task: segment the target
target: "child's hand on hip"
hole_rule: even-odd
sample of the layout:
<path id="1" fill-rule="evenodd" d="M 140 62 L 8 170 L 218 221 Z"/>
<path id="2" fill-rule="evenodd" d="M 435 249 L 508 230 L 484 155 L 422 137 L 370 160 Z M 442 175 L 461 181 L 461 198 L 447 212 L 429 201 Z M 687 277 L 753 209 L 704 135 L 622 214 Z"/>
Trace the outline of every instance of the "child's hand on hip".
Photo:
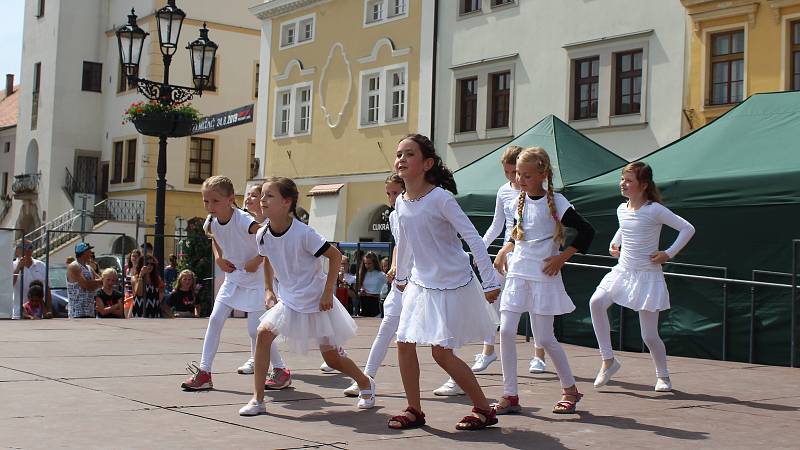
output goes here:
<path id="1" fill-rule="evenodd" d="M 652 255 L 650 259 L 652 263 L 661 265 L 669 261 L 670 257 L 666 252 L 662 251 L 658 251 Z"/>

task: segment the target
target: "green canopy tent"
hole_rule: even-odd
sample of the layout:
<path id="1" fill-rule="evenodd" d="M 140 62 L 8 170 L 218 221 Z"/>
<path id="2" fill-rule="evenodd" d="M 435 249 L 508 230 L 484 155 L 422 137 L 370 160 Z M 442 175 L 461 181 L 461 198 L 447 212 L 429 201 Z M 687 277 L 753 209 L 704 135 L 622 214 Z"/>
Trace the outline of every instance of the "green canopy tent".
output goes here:
<path id="1" fill-rule="evenodd" d="M 791 272 L 792 240 L 800 237 L 800 92 L 755 94 L 710 124 L 643 158 L 653 169 L 655 180 L 663 195 L 665 205 L 694 224 L 698 232 L 677 258 L 677 262 L 724 267 L 728 270 L 665 266 L 665 270 L 708 276 L 748 279 L 787 284 L 792 280 L 785 275 L 753 274 L 753 270 Z M 786 288 L 756 287 L 752 296 L 755 309 L 752 343 L 750 337 L 751 290 L 749 286 L 728 284 L 726 299 L 721 283 L 668 278 L 673 309 L 662 315 L 661 330 L 671 354 L 722 359 L 724 344 L 727 353 L 724 359 L 746 361 L 753 355 L 753 361 L 769 364 L 789 365 L 790 314 L 791 290 Z M 619 169 L 567 187 L 564 193 L 598 231 L 590 252 L 606 255 L 609 242 L 617 228 L 616 207 L 624 200 L 618 191 Z M 579 309 L 563 322 L 567 341 L 595 345 L 586 304 L 598 281 L 606 272 L 582 268 L 570 268 L 565 275 L 565 283 Z M 631 314 L 623 338 L 627 350 L 641 348 L 635 316 Z M 676 234 L 670 230 L 662 234 L 661 248 L 665 248 Z"/>

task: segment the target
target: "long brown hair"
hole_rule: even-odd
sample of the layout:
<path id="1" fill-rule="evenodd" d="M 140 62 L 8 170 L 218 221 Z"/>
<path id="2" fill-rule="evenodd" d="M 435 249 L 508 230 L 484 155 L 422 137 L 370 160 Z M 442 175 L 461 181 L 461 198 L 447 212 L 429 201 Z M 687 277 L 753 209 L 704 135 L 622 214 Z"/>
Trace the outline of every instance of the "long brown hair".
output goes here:
<path id="1" fill-rule="evenodd" d="M 428 137 L 420 134 L 410 134 L 401 139 L 401 141 L 408 139 L 416 143 L 421 151 L 423 159 L 433 159 L 434 163 L 430 170 L 425 172 L 425 180 L 432 185 L 440 187 L 451 192 L 457 196 L 457 189 L 453 174 L 445 165 L 441 157 L 437 154 L 434 146 Z"/>
<path id="2" fill-rule="evenodd" d="M 398 184 L 403 188 L 401 189 L 405 190 L 405 182 L 397 173 L 393 172 L 385 179 L 385 184 L 394 183 Z"/>
<path id="3" fill-rule="evenodd" d="M 284 177 L 269 177 L 263 184 L 275 184 L 278 188 L 279 194 L 284 198 L 290 198 L 292 202 L 290 207 L 290 211 L 293 216 L 297 217 L 296 211 L 299 194 L 296 184 L 292 179 Z M 263 185 L 262 190 L 263 192 Z"/>
<path id="4" fill-rule="evenodd" d="M 513 145 L 509 145 L 501 156 L 501 163 L 506 164 L 515 164 L 517 160 L 519 155 L 525 148 L 519 146 Z"/>
<path id="5" fill-rule="evenodd" d="M 367 271 L 364 261 L 365 258 L 370 260 L 373 264 L 373 270 L 380 271 L 380 263 L 378 258 L 376 254 L 372 251 L 368 251 L 362 258 L 360 265 L 359 274 L 359 278 L 362 284 L 366 275 Z"/>
<path id="6" fill-rule="evenodd" d="M 545 173 L 547 184 L 546 194 L 549 211 L 555 223 L 555 231 L 554 240 L 558 243 L 563 245 L 565 238 L 564 228 L 559 219 L 555 204 L 553 186 L 553 171 L 549 156 L 543 148 L 539 147 L 530 147 L 521 151 L 517 159 L 517 163 L 528 163 L 536 165 L 537 170 L 541 173 Z M 526 192 L 521 190 L 518 200 L 516 216 L 516 224 L 512 230 L 512 238 L 515 240 L 524 240 L 524 232 L 522 226 Z"/>
<path id="7" fill-rule="evenodd" d="M 647 164 L 640 161 L 628 163 L 622 170 L 622 174 L 628 173 L 632 173 L 640 184 L 643 183 L 647 186 L 644 192 L 646 199 L 652 202 L 662 203 L 662 196 L 656 184 L 653 179 L 653 175 L 652 168 Z"/>

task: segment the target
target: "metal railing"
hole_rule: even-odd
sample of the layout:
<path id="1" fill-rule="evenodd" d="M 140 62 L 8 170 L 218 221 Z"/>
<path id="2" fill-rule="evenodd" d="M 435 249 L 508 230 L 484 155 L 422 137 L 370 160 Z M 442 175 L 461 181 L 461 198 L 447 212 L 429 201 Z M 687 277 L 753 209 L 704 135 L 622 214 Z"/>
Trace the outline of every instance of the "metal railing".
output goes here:
<path id="1" fill-rule="evenodd" d="M 16 175 L 14 183 L 12 185 L 12 191 L 15 195 L 26 194 L 36 194 L 38 191 L 38 187 L 41 176 L 41 172 L 35 173 Z"/>
<path id="2" fill-rule="evenodd" d="M 96 223 L 104 220 L 108 220 L 133 223 L 145 215 L 145 202 L 138 200 L 110 199 L 106 199 L 96 204 L 93 215 Z"/>
<path id="3" fill-rule="evenodd" d="M 74 200 L 75 186 L 75 181 L 69 169 L 65 167 L 65 175 L 64 184 L 62 188 L 67 196 L 72 204 Z"/>

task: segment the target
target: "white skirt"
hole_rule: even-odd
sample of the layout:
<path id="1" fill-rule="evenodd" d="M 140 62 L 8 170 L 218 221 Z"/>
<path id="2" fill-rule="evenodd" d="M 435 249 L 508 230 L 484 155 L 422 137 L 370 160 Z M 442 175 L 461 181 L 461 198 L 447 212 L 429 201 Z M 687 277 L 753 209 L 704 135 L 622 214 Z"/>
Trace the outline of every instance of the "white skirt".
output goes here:
<path id="1" fill-rule="evenodd" d="M 628 269 L 617 265 L 602 279 L 598 287 L 609 294 L 613 302 L 633 310 L 662 311 L 670 308 L 669 296 L 663 272 L 659 271 L 644 271 Z"/>
<path id="2" fill-rule="evenodd" d="M 508 277 L 502 294 L 500 310 L 521 313 L 527 312 L 539 315 L 562 315 L 574 311 L 575 307 L 572 301 L 566 292 L 560 277 L 553 277 L 553 281 L 536 281 L 513 277 Z"/>
<path id="3" fill-rule="evenodd" d="M 311 350 L 318 350 L 320 346 L 343 347 L 345 342 L 356 335 L 357 325 L 339 301 L 333 298 L 333 308 L 329 310 L 310 313 L 303 313 L 292 310 L 281 301 L 261 316 L 261 325 L 277 335 L 279 342 L 285 343 L 289 351 L 296 353 L 304 354 Z"/>
<path id="4" fill-rule="evenodd" d="M 390 292 L 388 294 L 383 304 L 384 316 L 390 316 L 397 317 L 401 315 L 403 305 L 402 302 L 402 292 L 397 289 L 396 285 L 392 283 Z"/>
<path id="5" fill-rule="evenodd" d="M 434 345 L 455 350 L 468 343 L 482 342 L 489 335 L 495 333 L 499 318 L 493 307 L 487 302 L 476 276 L 470 283 L 457 289 L 445 290 L 429 289 L 409 282 L 402 295 L 403 306 L 397 333 L 397 341 L 422 345 Z"/>
<path id="6" fill-rule="evenodd" d="M 257 288 L 251 289 L 238 285 L 226 280 L 221 286 L 216 296 L 215 300 L 237 310 L 250 313 L 255 312 L 262 312 L 266 309 L 264 301 L 265 299 L 265 292 L 263 288 Z"/>

